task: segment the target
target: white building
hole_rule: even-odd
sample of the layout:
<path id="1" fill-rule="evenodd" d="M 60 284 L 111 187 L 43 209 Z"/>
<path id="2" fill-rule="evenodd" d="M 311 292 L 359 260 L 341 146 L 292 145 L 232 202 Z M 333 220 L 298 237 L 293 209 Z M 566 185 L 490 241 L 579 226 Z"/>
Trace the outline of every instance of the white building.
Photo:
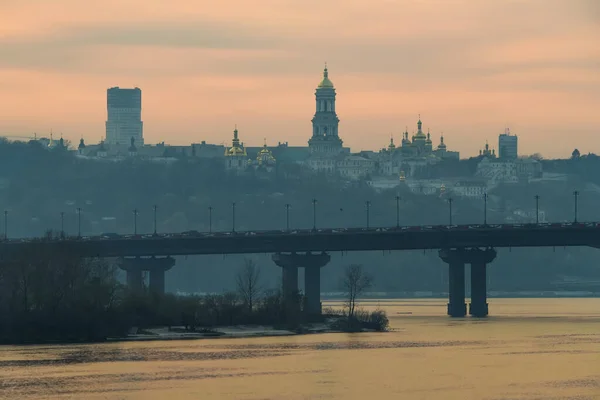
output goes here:
<path id="1" fill-rule="evenodd" d="M 476 176 L 480 177 L 492 184 L 501 183 L 514 183 L 518 182 L 516 162 L 512 161 L 508 161 L 489 157 L 484 157 L 477 166 L 476 172 Z"/>
<path id="2" fill-rule="evenodd" d="M 336 163 L 336 169 L 341 177 L 351 180 L 358 180 L 367 176 L 375 170 L 375 161 L 367 158 L 356 155 L 349 155 L 337 160 Z"/>
<path id="3" fill-rule="evenodd" d="M 538 179 L 542 177 L 543 173 L 542 168 L 542 164 L 537 160 L 533 158 L 529 157 L 515 159 L 516 173 L 517 176 L 520 181 L 528 182 L 533 179 Z"/>
<path id="4" fill-rule="evenodd" d="M 472 180 L 456 181 L 451 187 L 452 194 L 460 197 L 477 198 L 481 198 L 487 191 L 487 187 L 486 182 L 482 181 Z"/>
<path id="5" fill-rule="evenodd" d="M 445 186 L 441 180 L 433 179 L 423 179 L 421 180 L 406 180 L 405 182 L 411 192 L 416 194 L 429 195 L 436 195 L 440 193 Z"/>
<path id="6" fill-rule="evenodd" d="M 138 87 L 131 89 L 122 89 L 118 87 L 114 87 L 107 90 L 107 109 L 106 136 L 105 140 L 108 145 L 129 145 L 132 138 L 140 146 L 144 144 L 143 133 L 143 123 L 141 119 L 141 91 Z"/>

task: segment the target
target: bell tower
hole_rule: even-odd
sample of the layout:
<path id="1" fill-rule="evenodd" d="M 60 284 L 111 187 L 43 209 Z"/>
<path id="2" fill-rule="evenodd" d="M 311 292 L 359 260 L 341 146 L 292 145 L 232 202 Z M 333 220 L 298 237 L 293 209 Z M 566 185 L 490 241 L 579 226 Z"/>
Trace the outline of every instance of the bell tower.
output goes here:
<path id="1" fill-rule="evenodd" d="M 314 116 L 312 120 L 313 130 L 312 136 L 308 143 L 311 154 L 326 156 L 333 156 L 342 152 L 342 141 L 338 135 L 338 131 L 339 119 L 336 113 L 336 94 L 334 86 L 328 75 L 328 68 L 325 64 L 322 81 L 318 85 L 315 93 L 316 103 L 316 107 Z"/>

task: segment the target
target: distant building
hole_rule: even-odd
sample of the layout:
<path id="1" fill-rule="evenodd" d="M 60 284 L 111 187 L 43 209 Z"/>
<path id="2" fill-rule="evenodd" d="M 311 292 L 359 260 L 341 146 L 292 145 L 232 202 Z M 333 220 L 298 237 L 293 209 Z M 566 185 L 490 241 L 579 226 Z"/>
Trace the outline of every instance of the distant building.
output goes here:
<path id="1" fill-rule="evenodd" d="M 199 143 L 191 143 L 190 155 L 193 157 L 204 158 L 215 158 L 222 157 L 224 153 L 225 147 L 224 145 L 216 144 L 207 144 L 206 141 L 202 141 Z"/>
<path id="2" fill-rule="evenodd" d="M 517 183 L 518 181 L 516 164 L 512 161 L 498 159 L 494 157 L 484 157 L 477 166 L 475 175 L 484 179 L 491 184 L 502 183 Z"/>
<path id="3" fill-rule="evenodd" d="M 105 140 L 108 145 L 129 145 L 132 139 L 141 146 L 144 142 L 143 137 L 143 123 L 141 119 L 141 91 L 138 87 L 131 89 L 122 89 L 118 87 L 114 87 L 107 90 L 107 109 L 106 136 Z"/>
<path id="4" fill-rule="evenodd" d="M 264 143 L 262 148 L 258 151 L 255 160 L 249 159 L 248 162 L 248 166 L 258 170 L 270 171 L 274 169 L 276 165 L 276 159 L 273 154 L 273 153 L 268 147 L 265 138 Z"/>
<path id="5" fill-rule="evenodd" d="M 483 149 L 480 149 L 479 154 L 480 157 L 482 157 L 490 159 L 494 159 L 498 158 L 496 156 L 495 149 L 491 149 L 487 141 Z"/>
<path id="6" fill-rule="evenodd" d="M 313 130 L 312 136 L 308 142 L 311 154 L 319 156 L 335 156 L 343 152 L 342 141 L 338 134 L 339 119 L 336 113 L 335 104 L 336 106 L 336 94 L 334 86 L 331 80 L 329 79 L 327 66 L 325 66 L 323 73 L 323 78 L 318 85 L 315 93 L 316 105 L 316 110 L 312 120 Z"/>
<path id="7" fill-rule="evenodd" d="M 403 170 L 406 177 L 412 177 L 416 171 L 445 160 L 455 159 L 459 160 L 459 152 L 453 151 L 449 151 L 442 135 L 438 146 L 434 149 L 430 133 L 425 134 L 423 131 L 423 125 L 419 117 L 417 124 L 417 133 L 412 135 L 412 140 L 409 139 L 408 128 L 402 134 L 402 139 L 400 145 L 396 146 L 392 136 L 388 147 L 382 149 L 377 156 L 377 165 L 378 173 L 384 176 L 396 176 Z"/>
<path id="8" fill-rule="evenodd" d="M 463 180 L 455 183 L 451 188 L 452 193 L 456 196 L 460 197 L 477 198 L 482 198 L 483 194 L 487 192 L 487 185 L 485 181 L 475 180 Z"/>
<path id="9" fill-rule="evenodd" d="M 232 170 L 237 172 L 241 172 L 245 170 L 248 166 L 247 159 L 247 154 L 246 150 L 240 142 L 238 135 L 238 131 L 235 127 L 233 134 L 232 145 L 230 148 L 226 148 L 224 153 L 225 159 L 225 168 L 228 170 Z"/>
<path id="10" fill-rule="evenodd" d="M 409 180 L 405 181 L 410 191 L 415 194 L 426 195 L 434 195 L 439 194 L 443 189 L 445 192 L 445 186 L 441 180 L 433 179 L 424 179 L 422 180 L 418 179 L 416 180 Z"/>
<path id="11" fill-rule="evenodd" d="M 525 157 L 523 158 L 519 158 L 515 161 L 516 169 L 516 173 L 519 181 L 524 182 L 528 182 L 533 179 L 541 179 L 543 175 L 542 165 L 539 161 L 534 159 L 530 157 Z"/>
<path id="12" fill-rule="evenodd" d="M 516 159 L 518 154 L 518 137 L 515 135 L 511 135 L 509 128 L 504 133 L 499 135 L 499 139 L 498 152 L 499 158 L 504 159 Z"/>
<path id="13" fill-rule="evenodd" d="M 337 161 L 335 167 L 341 177 L 350 180 L 358 180 L 366 177 L 375 170 L 375 161 L 357 154 L 353 155 L 345 156 Z"/>

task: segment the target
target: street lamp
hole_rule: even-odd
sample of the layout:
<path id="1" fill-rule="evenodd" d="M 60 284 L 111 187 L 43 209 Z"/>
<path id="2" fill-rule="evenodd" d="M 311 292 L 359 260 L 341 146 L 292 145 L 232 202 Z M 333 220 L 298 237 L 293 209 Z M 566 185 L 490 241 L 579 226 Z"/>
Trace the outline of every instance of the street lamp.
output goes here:
<path id="1" fill-rule="evenodd" d="M 370 201 L 366 201 L 365 203 L 366 209 L 366 228 L 369 229 L 370 215 L 370 207 L 371 203 Z"/>
<path id="2" fill-rule="evenodd" d="M 396 227 L 399 228 L 399 204 L 401 197 L 397 195 L 396 194 L 395 200 L 396 198 Z"/>
<path id="3" fill-rule="evenodd" d="M 290 229 L 289 216 L 289 212 L 291 205 L 288 203 L 285 204 L 286 212 L 286 230 L 289 231 Z"/>
<path id="4" fill-rule="evenodd" d="M 539 224 L 539 200 L 540 196 L 539 195 L 535 195 L 534 198 L 535 198 L 536 208 L 536 224 Z"/>
<path id="5" fill-rule="evenodd" d="M 232 202 L 232 232 L 235 232 L 235 215 L 236 203 L 234 202 Z"/>
<path id="6" fill-rule="evenodd" d="M 484 193 L 483 197 L 484 199 L 484 225 L 487 225 L 487 201 L 488 197 L 487 193 Z"/>
<path id="7" fill-rule="evenodd" d="M 316 208 L 317 200 L 313 198 L 312 200 L 313 208 L 313 230 L 316 231 Z"/>
<path id="8" fill-rule="evenodd" d="M 4 210 L 4 239 L 7 240 L 8 240 L 7 232 L 8 220 L 8 210 Z"/>
<path id="9" fill-rule="evenodd" d="M 134 220 L 134 235 L 137 235 L 137 220 L 138 210 L 136 209 L 133 210 Z"/>
<path id="10" fill-rule="evenodd" d="M 65 237 L 64 226 L 64 212 L 60 212 L 61 222 L 61 238 L 63 238 Z"/>
<path id="11" fill-rule="evenodd" d="M 578 214 L 578 201 L 579 191 L 575 190 L 573 193 L 574 197 L 574 223 L 576 223 L 578 222 L 577 218 Z"/>
<path id="12" fill-rule="evenodd" d="M 452 226 L 452 204 L 453 200 L 452 198 L 448 198 L 449 212 L 449 226 Z"/>
<path id="13" fill-rule="evenodd" d="M 76 210 L 78 215 L 78 237 L 81 238 L 81 214 L 82 210 L 79 206 Z"/>
<path id="14" fill-rule="evenodd" d="M 154 228 L 154 235 L 157 235 L 157 205 L 155 205 L 153 206 L 153 210 Z"/>
<path id="15" fill-rule="evenodd" d="M 209 233 L 212 233 L 212 215 L 213 207 L 211 206 L 208 207 L 209 215 Z"/>

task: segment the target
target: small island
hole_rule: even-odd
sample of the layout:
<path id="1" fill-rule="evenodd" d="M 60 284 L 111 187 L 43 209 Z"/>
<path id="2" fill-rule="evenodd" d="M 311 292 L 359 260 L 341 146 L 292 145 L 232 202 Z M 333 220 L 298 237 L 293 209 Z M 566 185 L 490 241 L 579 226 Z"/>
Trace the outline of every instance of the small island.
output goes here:
<path id="1" fill-rule="evenodd" d="M 53 232 L 48 232 L 45 237 L 31 242 L 26 251 L 14 259 L 0 261 L 0 344 L 93 342 L 111 340 L 172 340 L 226 337 L 250 337 L 337 332 L 384 331 L 388 328 L 388 318 L 383 310 L 368 312 L 357 307 L 357 298 L 371 285 L 372 279 L 360 265 L 354 264 L 345 267 L 340 286 L 345 294 L 344 308 L 338 309 L 325 309 L 319 314 L 308 314 L 304 309 L 304 296 L 300 291 L 291 299 L 284 300 L 281 290 L 263 288 L 260 268 L 252 259 L 246 259 L 236 274 L 236 291 L 200 296 L 155 293 L 146 289 L 133 290 L 120 283 L 117 278 L 117 268 L 106 260 L 82 258 L 75 254 L 51 253 L 39 244 L 56 236 Z"/>

